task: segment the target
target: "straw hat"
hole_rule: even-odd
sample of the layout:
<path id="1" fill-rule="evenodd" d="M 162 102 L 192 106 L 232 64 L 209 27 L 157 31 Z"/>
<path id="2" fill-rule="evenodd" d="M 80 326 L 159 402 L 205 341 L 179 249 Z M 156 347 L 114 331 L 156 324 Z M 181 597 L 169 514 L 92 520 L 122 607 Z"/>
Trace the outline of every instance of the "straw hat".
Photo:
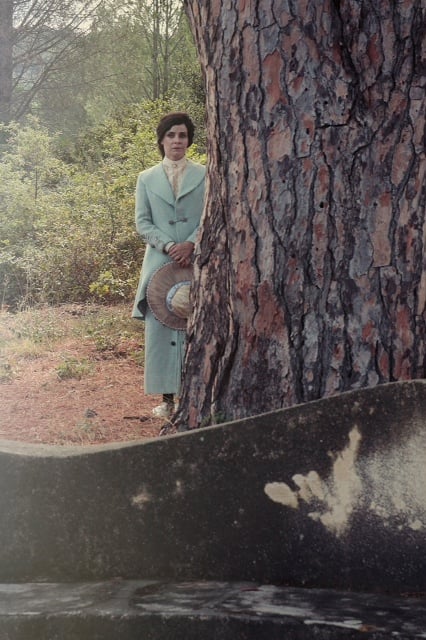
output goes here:
<path id="1" fill-rule="evenodd" d="M 176 262 L 171 262 L 164 265 L 155 272 L 149 281 L 147 289 L 147 298 L 148 304 L 155 318 L 164 325 L 173 329 L 186 330 L 187 319 L 192 311 L 189 294 L 193 271 L 192 267 L 180 267 Z"/>

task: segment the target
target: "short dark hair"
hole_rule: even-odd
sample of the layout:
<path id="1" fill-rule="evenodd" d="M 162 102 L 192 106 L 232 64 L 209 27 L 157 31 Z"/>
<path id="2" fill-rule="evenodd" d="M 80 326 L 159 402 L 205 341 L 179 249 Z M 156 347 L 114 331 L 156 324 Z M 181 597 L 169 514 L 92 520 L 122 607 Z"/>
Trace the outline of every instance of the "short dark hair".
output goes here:
<path id="1" fill-rule="evenodd" d="M 188 132 L 188 148 L 193 142 L 195 127 L 191 119 L 187 113 L 183 112 L 173 112 L 163 116 L 158 125 L 156 130 L 157 136 L 157 144 L 162 157 L 165 155 L 163 146 L 161 143 L 166 133 L 175 125 L 185 125 Z"/>

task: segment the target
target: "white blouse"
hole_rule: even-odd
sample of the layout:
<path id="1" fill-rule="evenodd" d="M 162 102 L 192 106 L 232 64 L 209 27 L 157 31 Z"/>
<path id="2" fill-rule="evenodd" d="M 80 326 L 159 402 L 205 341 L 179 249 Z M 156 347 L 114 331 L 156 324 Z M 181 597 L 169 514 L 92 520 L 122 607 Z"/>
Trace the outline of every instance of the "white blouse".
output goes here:
<path id="1" fill-rule="evenodd" d="M 175 197 L 177 197 L 180 191 L 183 179 L 184 174 L 187 166 L 187 158 L 185 157 L 181 158 L 180 160 L 174 161 L 164 156 L 163 165 L 165 172 L 172 187 Z"/>

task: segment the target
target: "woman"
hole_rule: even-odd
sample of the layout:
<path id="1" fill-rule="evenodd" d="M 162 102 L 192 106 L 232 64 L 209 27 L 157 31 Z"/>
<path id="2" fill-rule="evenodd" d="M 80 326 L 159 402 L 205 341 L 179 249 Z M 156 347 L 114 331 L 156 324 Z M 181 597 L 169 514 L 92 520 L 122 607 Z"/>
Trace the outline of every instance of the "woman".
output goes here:
<path id="1" fill-rule="evenodd" d="M 138 177 L 136 188 L 136 228 L 147 244 L 132 316 L 145 320 L 145 376 L 144 389 L 146 394 L 162 394 L 163 402 L 153 410 L 154 415 L 167 418 L 173 413 L 175 396 L 180 390 L 185 343 L 185 332 L 164 326 L 154 316 L 147 302 L 147 287 L 152 276 L 162 265 L 173 261 L 182 267 L 190 266 L 196 237 L 203 208 L 204 197 L 205 167 L 186 158 L 186 152 L 193 142 L 194 126 L 188 114 L 176 112 L 163 116 L 157 128 L 157 143 L 163 159 L 161 163 L 141 173 Z"/>

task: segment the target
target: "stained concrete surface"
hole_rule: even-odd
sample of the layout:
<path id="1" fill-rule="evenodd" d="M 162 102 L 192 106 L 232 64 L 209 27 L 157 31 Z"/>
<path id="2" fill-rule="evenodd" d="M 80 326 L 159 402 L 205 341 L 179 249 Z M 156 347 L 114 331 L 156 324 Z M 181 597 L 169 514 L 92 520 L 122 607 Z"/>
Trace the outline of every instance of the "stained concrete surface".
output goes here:
<path id="1" fill-rule="evenodd" d="M 0 640 L 253 640 L 413 639 L 426 637 L 426 382 L 412 380 L 355 392 L 235 422 L 142 443 L 84 448 L 49 447 L 0 442 Z"/>
<path id="2" fill-rule="evenodd" d="M 131 640 L 263 640 L 352 639 L 356 638 L 381 640 L 426 638 L 426 600 L 422 598 L 398 598 L 380 595 L 346 593 L 330 590 L 302 589 L 250 583 L 126 581 L 116 580 L 87 584 L 44 584 L 0 585 L 0 637 L 4 640 L 116 640 L 120 638 Z"/>
<path id="3" fill-rule="evenodd" d="M 298 586 L 369 591 L 426 591 L 426 382 L 412 380 L 359 391 L 215 427 L 130 445 L 69 449 L 0 443 L 0 582 L 95 581 L 120 576 L 125 579 L 152 579 L 250 581 Z"/>

